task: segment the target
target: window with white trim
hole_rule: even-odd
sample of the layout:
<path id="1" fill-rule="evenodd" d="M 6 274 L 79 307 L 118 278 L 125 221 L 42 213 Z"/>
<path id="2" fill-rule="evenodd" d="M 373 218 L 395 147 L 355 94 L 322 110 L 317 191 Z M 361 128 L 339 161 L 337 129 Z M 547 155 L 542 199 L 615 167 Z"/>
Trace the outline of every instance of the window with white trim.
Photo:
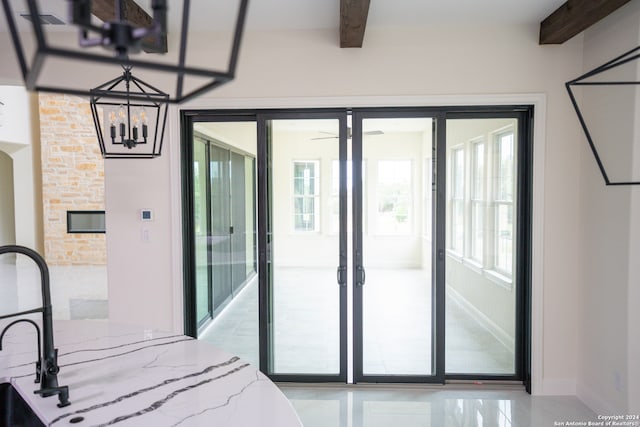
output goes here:
<path id="1" fill-rule="evenodd" d="M 494 207 L 494 269 L 500 273 L 511 277 L 513 272 L 513 247 L 514 223 L 513 219 L 515 174 L 514 137 L 514 132 L 510 130 L 496 135 L 494 145 L 494 195 L 493 199 Z"/>
<path id="2" fill-rule="evenodd" d="M 315 160 L 301 160 L 299 161 L 293 161 L 293 215 L 294 231 L 311 232 L 315 232 L 319 231 L 320 217 L 320 178 L 319 161 Z"/>
<path id="3" fill-rule="evenodd" d="M 451 196 L 450 239 L 450 250 L 462 256 L 464 252 L 464 224 L 465 220 L 464 207 L 465 203 L 464 196 L 465 183 L 464 181 L 465 177 L 464 173 L 465 169 L 464 149 L 461 145 L 460 147 L 456 147 L 451 150 Z"/>
<path id="4" fill-rule="evenodd" d="M 412 230 L 412 160 L 382 160 L 377 162 L 377 183 L 376 187 L 377 209 L 376 231 L 378 234 L 397 235 L 409 234 Z"/>
<path id="5" fill-rule="evenodd" d="M 470 199 L 470 246 L 469 257 L 481 265 L 483 263 L 484 247 L 484 232 L 485 226 L 484 222 L 485 200 L 485 181 L 486 177 L 485 166 L 485 144 L 483 140 L 471 142 L 471 181 L 470 186 L 471 190 Z"/>

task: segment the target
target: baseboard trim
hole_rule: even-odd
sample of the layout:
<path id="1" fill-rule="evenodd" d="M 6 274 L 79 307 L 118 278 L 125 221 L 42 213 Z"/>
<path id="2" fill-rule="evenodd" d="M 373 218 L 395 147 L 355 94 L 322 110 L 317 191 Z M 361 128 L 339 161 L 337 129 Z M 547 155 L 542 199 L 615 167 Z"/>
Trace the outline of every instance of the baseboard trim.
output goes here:
<path id="1" fill-rule="evenodd" d="M 541 390 L 540 390 L 534 394 L 539 395 L 545 395 L 550 396 L 555 395 L 568 396 L 576 396 L 576 381 L 569 379 L 543 379 Z"/>
<path id="2" fill-rule="evenodd" d="M 515 340 L 494 322 L 467 300 L 462 295 L 449 285 L 447 285 L 447 293 L 452 299 L 456 303 L 482 326 L 512 353 L 515 348 Z"/>
<path id="3" fill-rule="evenodd" d="M 583 383 L 578 383 L 576 389 L 576 396 L 587 406 L 597 414 L 603 414 L 605 415 L 621 413 L 623 411 L 616 410 L 612 405 L 607 402 L 591 388 Z"/>

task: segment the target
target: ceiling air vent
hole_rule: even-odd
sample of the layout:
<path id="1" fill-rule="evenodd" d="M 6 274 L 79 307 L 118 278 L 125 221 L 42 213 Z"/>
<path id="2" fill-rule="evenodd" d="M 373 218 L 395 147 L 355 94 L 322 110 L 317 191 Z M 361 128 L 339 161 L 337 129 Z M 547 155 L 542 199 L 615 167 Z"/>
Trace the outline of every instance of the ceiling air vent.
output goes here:
<path id="1" fill-rule="evenodd" d="M 42 25 L 67 25 L 64 21 L 57 17 L 51 14 L 40 14 L 38 16 Z M 31 16 L 30 14 L 20 14 L 23 18 L 31 22 L 32 21 Z"/>

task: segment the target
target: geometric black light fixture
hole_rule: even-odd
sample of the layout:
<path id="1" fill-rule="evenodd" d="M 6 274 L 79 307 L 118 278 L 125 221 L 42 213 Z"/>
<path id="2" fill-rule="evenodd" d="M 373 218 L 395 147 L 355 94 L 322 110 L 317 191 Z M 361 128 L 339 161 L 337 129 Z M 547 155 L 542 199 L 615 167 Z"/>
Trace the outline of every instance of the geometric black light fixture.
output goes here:
<path id="1" fill-rule="evenodd" d="M 248 4 L 248 0 L 232 0 L 220 2 L 180 0 L 172 0 L 171 4 L 180 29 L 174 32 L 174 44 L 167 43 L 168 17 L 168 0 L 151 0 L 150 14 L 136 3 L 144 0 L 67 0 L 69 8 L 69 22 L 78 27 L 79 37 L 74 39 L 71 47 L 64 43 L 71 38 L 60 37 L 42 16 L 38 0 L 1 0 L 20 69 L 27 90 L 60 93 L 91 97 L 91 87 L 96 87 L 99 82 L 87 84 L 85 76 L 114 76 L 121 66 L 131 67 L 147 81 L 167 92 L 169 103 L 181 103 L 227 83 L 234 78 Z M 192 15 L 197 24 L 216 31 L 210 22 L 224 15 L 225 36 L 209 40 L 194 40 L 200 43 L 198 55 L 187 55 L 187 51 L 193 41 L 189 39 L 189 28 L 192 23 Z M 212 17 L 202 15 L 198 8 L 210 7 L 214 3 L 229 14 L 214 13 Z M 134 100 L 139 94 L 115 94 L 121 98 Z M 78 79 L 68 70 L 80 70 L 83 78 Z M 211 62 L 223 55 L 216 68 Z M 48 0 L 41 3 L 46 7 L 55 2 Z M 147 95 L 139 95 L 138 100 L 146 101 Z M 154 73 L 158 76 L 153 81 L 148 73 Z M 201 51 L 203 47 L 212 46 L 208 52 Z M 84 84 L 80 87 L 76 80 L 81 80 Z M 136 8 L 136 16 L 131 13 Z"/>
<path id="2" fill-rule="evenodd" d="M 45 30 L 53 23 L 63 23 L 60 19 L 48 19 L 42 14 L 37 0 L 1 0 L 20 68 L 27 90 L 60 93 L 89 97 L 95 126 L 102 155 L 106 158 L 152 158 L 160 155 L 167 116 L 167 103 L 181 103 L 227 83 L 234 78 L 249 0 L 208 1 L 172 0 L 171 4 L 176 12 L 171 17 L 180 17 L 175 26 L 180 25 L 179 35 L 168 43 L 168 0 L 150 0 L 151 15 L 133 0 L 66 0 L 69 12 L 69 22 L 78 27 L 78 38 L 72 39 L 71 48 L 63 33 Z M 199 42 L 197 54 L 186 54 L 190 45 L 189 28 L 193 21 L 202 28 L 219 30 L 214 37 L 192 38 Z M 218 61 L 218 68 L 211 63 L 226 50 L 229 60 Z M 95 78 L 103 81 L 117 74 L 121 75 L 105 83 L 93 82 L 87 85 L 87 79 Z M 132 69 L 144 76 L 145 81 L 133 76 Z M 223 29 L 212 28 L 213 18 Z M 221 8 L 210 18 L 212 8 Z M 232 21 L 236 26 L 228 28 Z"/>
<path id="3" fill-rule="evenodd" d="M 578 118 L 606 185 L 640 185 L 639 165 L 633 165 L 633 152 L 640 150 L 640 141 L 633 131 L 633 126 L 636 119 L 636 111 L 640 106 L 636 98 L 636 87 L 640 84 L 637 68 L 629 66 L 640 57 L 640 45 L 623 54 L 566 83 L 565 85 Z M 581 109 L 574 90 L 577 86 L 583 90 L 581 100 L 583 105 Z M 612 136 L 621 129 L 627 129 L 626 139 Z"/>
<path id="4" fill-rule="evenodd" d="M 123 75 L 91 90 L 90 105 L 101 152 L 104 158 L 152 158 L 160 156 L 167 116 L 167 106 L 169 95 L 133 76 L 130 67 L 124 67 Z M 124 99 L 119 99 L 119 95 L 124 95 Z"/>

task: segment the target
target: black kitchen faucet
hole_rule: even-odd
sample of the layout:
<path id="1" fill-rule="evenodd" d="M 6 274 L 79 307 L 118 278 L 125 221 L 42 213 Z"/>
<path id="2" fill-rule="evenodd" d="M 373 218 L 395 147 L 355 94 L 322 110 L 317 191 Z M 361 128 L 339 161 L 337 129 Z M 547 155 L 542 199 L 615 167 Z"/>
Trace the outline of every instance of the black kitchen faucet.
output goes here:
<path id="1" fill-rule="evenodd" d="M 57 358 L 57 351 L 54 347 L 50 290 L 49 271 L 45 261 L 36 251 L 22 246 L 8 245 L 0 247 L 0 255 L 7 253 L 16 253 L 26 255 L 36 263 L 40 270 L 41 278 L 42 307 L 25 311 L 0 316 L 0 320 L 40 312 L 42 313 L 42 348 L 40 344 L 40 329 L 36 323 L 28 319 L 20 319 L 12 322 L 4 328 L 0 334 L 0 352 L 2 348 L 2 339 L 9 328 L 17 323 L 26 322 L 31 324 L 36 328 L 38 345 L 38 357 L 36 363 L 36 382 L 40 383 L 40 389 L 33 392 L 46 397 L 58 394 L 59 399 L 58 408 L 70 405 L 68 386 L 59 386 L 57 376 L 59 369 Z"/>

